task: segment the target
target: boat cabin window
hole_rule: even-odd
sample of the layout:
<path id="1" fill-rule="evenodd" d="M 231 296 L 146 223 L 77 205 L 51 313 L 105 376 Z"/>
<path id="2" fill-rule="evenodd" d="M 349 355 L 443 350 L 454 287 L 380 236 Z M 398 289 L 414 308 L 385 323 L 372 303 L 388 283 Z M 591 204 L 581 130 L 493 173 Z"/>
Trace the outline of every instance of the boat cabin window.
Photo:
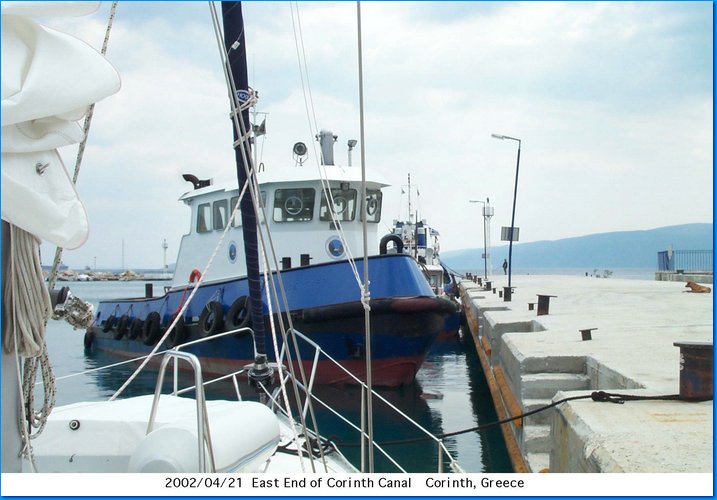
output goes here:
<path id="1" fill-rule="evenodd" d="M 198 233 L 205 233 L 211 231 L 211 207 L 209 203 L 199 204 L 197 211 L 197 222 L 196 229 Z"/>
<path id="2" fill-rule="evenodd" d="M 367 222 L 372 223 L 379 223 L 381 218 L 382 198 L 382 192 L 379 190 L 367 190 L 366 199 L 361 220 L 363 220 L 363 216 L 365 213 Z"/>
<path id="3" fill-rule="evenodd" d="M 274 196 L 273 219 L 276 222 L 285 222 L 308 221 L 312 220 L 314 207 L 315 191 L 313 188 L 296 188 L 294 189 L 276 189 Z"/>
<path id="4" fill-rule="evenodd" d="M 226 227 L 228 220 L 229 213 L 228 210 L 228 201 L 226 199 L 218 200 L 213 203 L 213 230 L 222 230 Z"/>
<path id="5" fill-rule="evenodd" d="M 357 191 L 354 189 L 348 189 L 332 188 L 330 193 L 333 204 L 327 195 L 327 191 L 323 191 L 323 194 L 320 209 L 320 221 L 332 221 L 332 216 L 329 207 L 331 204 L 335 219 L 339 221 L 352 221 L 355 217 L 357 197 Z"/>
<path id="6" fill-rule="evenodd" d="M 241 218 L 241 214 L 238 210 L 232 223 L 232 227 L 241 227 L 242 223 Z M 231 198 L 229 206 L 229 215 L 233 211 L 236 206 L 240 197 L 235 196 Z M 262 206 L 266 208 L 266 191 L 261 191 L 260 193 Z M 257 216 L 262 224 L 264 220 L 261 210 Z"/>

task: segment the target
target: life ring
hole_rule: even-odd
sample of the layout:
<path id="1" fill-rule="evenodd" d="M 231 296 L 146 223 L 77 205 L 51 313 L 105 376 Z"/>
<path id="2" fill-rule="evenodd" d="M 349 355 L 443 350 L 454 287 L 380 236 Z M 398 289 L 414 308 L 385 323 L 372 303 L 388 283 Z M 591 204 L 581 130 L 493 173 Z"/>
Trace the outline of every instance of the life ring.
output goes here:
<path id="1" fill-rule="evenodd" d="M 379 254 L 383 255 L 387 254 L 387 246 L 389 242 L 393 242 L 396 248 L 396 252 L 400 254 L 403 250 L 404 244 L 402 240 L 398 235 L 394 234 L 387 234 L 380 239 L 379 250 Z"/>
<path id="2" fill-rule="evenodd" d="M 116 331 L 114 335 L 114 340 L 120 340 L 125 334 L 130 321 L 130 317 L 126 314 L 121 316 L 118 322 L 116 327 Z"/>
<path id="3" fill-rule="evenodd" d="M 107 332 L 113 327 L 117 320 L 116 316 L 112 315 L 106 319 L 102 328 L 102 331 L 106 333 Z"/>
<path id="4" fill-rule="evenodd" d="M 90 349 L 92 346 L 94 339 L 94 332 L 92 328 L 90 326 L 90 328 L 86 330 L 84 337 L 84 345 L 85 349 Z"/>
<path id="5" fill-rule="evenodd" d="M 194 268 L 191 272 L 189 276 L 189 283 L 193 283 L 201 278 L 201 273 L 198 269 Z"/>
<path id="6" fill-rule="evenodd" d="M 221 331 L 223 324 L 223 307 L 221 303 L 216 301 L 209 301 L 204 307 L 200 316 L 198 326 L 198 332 L 201 337 L 205 337 L 213 335 Z"/>
<path id="7" fill-rule="evenodd" d="M 143 326 L 143 321 L 139 317 L 135 317 L 130 324 L 127 336 L 129 340 L 134 340 L 142 334 Z"/>
<path id="8" fill-rule="evenodd" d="M 189 332 L 185 324 L 184 317 L 181 315 L 174 328 L 170 333 L 167 340 L 168 347 L 172 348 L 177 346 L 183 343 L 187 340 Z M 167 324 L 170 325 L 175 320 L 176 315 L 174 315 Z"/>
<path id="9" fill-rule="evenodd" d="M 244 328 L 250 326 L 252 322 L 251 313 L 249 307 L 249 296 L 240 296 L 231 305 L 225 317 L 225 322 L 226 330 L 232 330 Z M 236 335 L 242 336 L 249 332 L 240 332 Z"/>
<path id="10" fill-rule="evenodd" d="M 157 341 L 160 335 L 161 318 L 159 313 L 155 311 L 148 313 L 148 315 L 143 323 L 142 336 L 143 343 L 148 346 L 154 345 Z"/>

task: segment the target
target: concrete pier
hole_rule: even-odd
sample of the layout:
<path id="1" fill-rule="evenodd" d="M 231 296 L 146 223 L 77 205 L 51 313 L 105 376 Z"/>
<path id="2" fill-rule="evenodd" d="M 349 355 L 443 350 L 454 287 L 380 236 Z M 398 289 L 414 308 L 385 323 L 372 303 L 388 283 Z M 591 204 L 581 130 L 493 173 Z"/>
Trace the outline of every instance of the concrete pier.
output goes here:
<path id="1" fill-rule="evenodd" d="M 643 396 L 680 395 L 681 353 L 675 342 L 713 342 L 713 294 L 687 293 L 683 283 L 586 277 L 515 275 L 512 281 L 514 288 L 510 303 L 471 281 L 463 281 L 460 285 L 465 314 L 500 418 L 519 415 L 567 397 L 591 394 L 596 391 Z M 515 472 L 713 472 L 713 401 L 689 402 L 682 400 L 628 401 L 622 404 L 584 399 L 564 403 L 501 427 Z M 538 315 L 538 295 L 550 295 L 548 314 Z M 508 282 L 502 275 L 492 286 L 501 290 Z"/>

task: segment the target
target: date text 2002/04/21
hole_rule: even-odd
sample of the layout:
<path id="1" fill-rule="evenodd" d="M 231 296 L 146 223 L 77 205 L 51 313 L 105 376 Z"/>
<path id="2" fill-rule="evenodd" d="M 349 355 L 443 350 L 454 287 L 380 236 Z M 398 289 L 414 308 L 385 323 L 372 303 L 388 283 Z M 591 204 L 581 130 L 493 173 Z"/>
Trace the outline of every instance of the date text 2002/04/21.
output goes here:
<path id="1" fill-rule="evenodd" d="M 232 476 L 226 477 L 165 477 L 165 488 L 241 488 L 241 478 Z"/>

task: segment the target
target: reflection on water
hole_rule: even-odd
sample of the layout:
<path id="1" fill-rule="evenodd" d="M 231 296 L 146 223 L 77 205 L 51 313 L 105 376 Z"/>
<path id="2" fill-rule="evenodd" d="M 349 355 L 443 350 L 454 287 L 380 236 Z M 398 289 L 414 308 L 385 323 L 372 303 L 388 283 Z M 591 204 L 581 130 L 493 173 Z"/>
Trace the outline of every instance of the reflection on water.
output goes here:
<path id="1" fill-rule="evenodd" d="M 458 431 L 497 420 L 490 396 L 470 335 L 437 342 L 413 384 L 393 389 L 378 388 L 377 392 L 424 428 L 435 435 Z M 139 364 L 131 363 L 104 370 L 63 378 L 69 375 L 115 363 L 123 359 L 101 351 L 84 351 L 82 339 L 84 332 L 75 331 L 65 322 L 51 321 L 48 327 L 47 343 L 58 383 L 57 404 L 107 399 L 120 387 Z M 485 431 L 463 434 L 446 438 L 445 446 L 467 472 L 512 472 L 499 426 Z M 374 436 L 378 443 L 422 438 L 424 434 L 379 400 L 374 399 Z M 357 432 L 319 404 L 314 404 L 320 433 L 338 443 L 346 456 L 358 467 L 360 463 L 359 437 Z M 428 472 L 437 470 L 437 446 L 433 441 L 418 440 L 408 444 L 387 445 L 386 449 L 408 472 Z M 73 294 L 96 304 L 99 299 L 144 296 L 144 282 L 92 282 L 70 284 Z M 351 386 L 323 386 L 314 389 L 316 396 L 353 423 L 359 426 L 361 394 L 359 388 Z M 156 370 L 146 370 L 131 383 L 120 397 L 126 397 L 153 393 L 156 381 Z M 228 381 L 207 387 L 207 398 L 212 399 L 236 399 L 234 385 Z M 396 468 L 376 451 L 374 469 L 378 472 L 395 472 Z M 251 397 L 253 390 L 244 379 L 241 383 L 242 396 Z M 191 386 L 188 375 L 180 375 L 180 387 Z M 171 369 L 167 371 L 164 392 L 171 389 Z M 159 291 L 166 282 L 156 282 L 154 288 Z"/>

